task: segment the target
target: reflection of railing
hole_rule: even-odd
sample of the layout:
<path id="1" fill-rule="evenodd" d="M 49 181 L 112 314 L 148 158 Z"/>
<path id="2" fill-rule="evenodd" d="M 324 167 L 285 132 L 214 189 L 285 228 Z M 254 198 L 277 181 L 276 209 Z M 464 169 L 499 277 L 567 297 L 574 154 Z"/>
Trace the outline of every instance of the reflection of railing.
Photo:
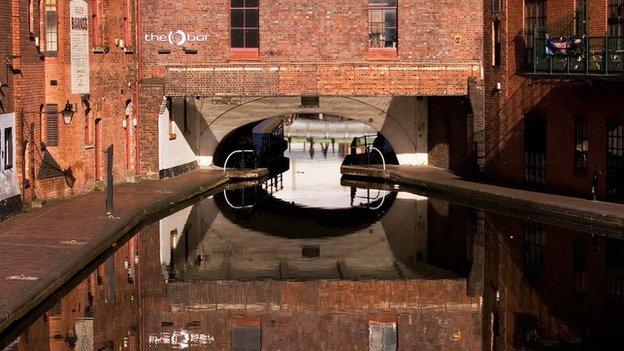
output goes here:
<path id="1" fill-rule="evenodd" d="M 533 56 L 534 73 L 560 75 L 564 74 L 575 75 L 620 75 L 624 73 L 624 37 L 611 37 L 607 36 L 597 37 L 584 36 L 580 37 L 567 37 L 557 38 L 540 36 L 535 38 Z"/>
<path id="2" fill-rule="evenodd" d="M 357 155 L 357 147 L 364 147 L 366 166 L 370 165 L 370 156 L 371 150 L 377 151 L 381 157 L 382 164 L 383 166 L 383 170 L 386 170 L 386 163 L 385 158 L 382 152 L 376 147 L 372 146 L 372 142 L 376 139 L 376 136 L 365 135 L 361 137 L 355 137 L 351 144 L 351 155 Z"/>
<path id="3" fill-rule="evenodd" d="M 229 154 L 224 163 L 223 172 L 226 172 L 227 166 L 229 160 L 234 154 L 241 153 L 244 155 L 244 152 L 245 153 L 254 153 L 254 151 L 252 150 L 236 150 Z M 244 158 L 244 156 L 243 155 L 243 160 Z M 244 161 L 243 162 L 244 164 Z"/>
<path id="4" fill-rule="evenodd" d="M 224 198 L 226 202 L 231 208 L 236 209 L 243 209 L 252 208 L 261 200 L 259 200 L 252 204 L 248 205 L 237 206 L 233 204 L 232 203 L 228 198 L 227 194 L 228 190 L 225 190 L 223 194 L 224 194 Z"/>
<path id="5" fill-rule="evenodd" d="M 371 189 L 366 189 L 366 196 L 356 196 L 357 188 L 351 188 L 351 206 L 355 207 L 364 207 L 373 210 L 379 209 L 383 206 L 387 193 L 382 196 L 381 190 L 377 190 L 377 194 L 373 197 L 371 197 Z M 361 203 L 356 206 L 354 204 L 354 199 L 366 199 L 366 203 Z M 380 200 L 379 204 L 375 206 L 371 206 L 371 202 L 375 202 Z"/>

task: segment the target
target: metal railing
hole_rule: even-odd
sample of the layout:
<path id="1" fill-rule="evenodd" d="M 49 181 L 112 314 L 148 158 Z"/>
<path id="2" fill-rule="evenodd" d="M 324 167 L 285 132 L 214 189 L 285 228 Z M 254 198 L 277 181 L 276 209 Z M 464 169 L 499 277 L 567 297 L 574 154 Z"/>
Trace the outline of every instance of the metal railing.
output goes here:
<path id="1" fill-rule="evenodd" d="M 226 172 L 227 166 L 229 160 L 234 154 L 241 153 L 243 154 L 243 158 L 242 162 L 244 165 L 244 153 L 253 153 L 256 151 L 252 150 L 235 150 L 229 154 L 224 163 L 223 170 L 223 172 Z"/>
<path id="2" fill-rule="evenodd" d="M 356 155 L 357 147 L 363 146 L 364 148 L 366 164 L 368 167 L 370 164 L 370 158 L 371 150 L 376 151 L 380 155 L 382 163 L 383 170 L 386 170 L 386 161 L 384 156 L 382 152 L 377 148 L 371 145 L 376 137 L 377 136 L 373 136 L 365 135 L 361 137 L 355 137 L 351 144 L 351 154 Z"/>
<path id="3" fill-rule="evenodd" d="M 604 36 L 598 37 L 588 36 L 576 37 L 572 36 L 555 38 L 547 35 L 535 38 L 533 50 L 533 72 L 542 74 L 565 75 L 622 75 L 624 71 L 624 37 L 616 37 Z"/>

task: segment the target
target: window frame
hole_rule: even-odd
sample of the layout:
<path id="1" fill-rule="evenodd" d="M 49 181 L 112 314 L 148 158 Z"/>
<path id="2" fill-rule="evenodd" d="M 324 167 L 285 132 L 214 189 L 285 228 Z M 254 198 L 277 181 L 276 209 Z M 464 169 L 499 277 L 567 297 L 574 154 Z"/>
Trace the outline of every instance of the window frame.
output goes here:
<path id="1" fill-rule="evenodd" d="M 524 8 L 523 23 L 523 34 L 525 49 L 525 64 L 528 66 L 533 64 L 534 46 L 536 38 L 539 34 L 536 29 L 545 27 L 548 19 L 547 14 L 547 0 L 524 0 L 523 3 Z M 534 11 L 530 10 L 535 7 Z M 541 13 L 537 13 L 540 11 L 541 9 Z"/>
<path id="2" fill-rule="evenodd" d="M 59 36 L 58 24 L 59 20 L 58 15 L 58 0 L 44 0 L 44 12 L 45 34 L 45 51 L 46 55 L 57 55 L 59 46 L 58 42 Z M 52 27 L 55 31 L 51 31 Z"/>
<path id="3" fill-rule="evenodd" d="M 44 111 L 45 117 L 45 137 L 47 147 L 58 147 L 60 138 L 59 131 L 59 112 L 57 104 L 47 104 Z M 51 129 L 55 129 L 55 134 L 51 139 L 51 137 L 54 133 L 51 133 Z"/>
<path id="4" fill-rule="evenodd" d="M 495 19 L 492 23 L 492 67 L 500 67 L 502 62 L 502 43 L 501 26 L 501 22 L 499 19 Z"/>
<path id="5" fill-rule="evenodd" d="M 368 25 L 369 38 L 367 42 L 367 59 L 372 60 L 388 60 L 397 59 L 400 44 L 399 35 L 399 0 L 394 0 L 396 5 L 388 6 L 379 6 L 371 3 L 372 0 L 368 0 L 367 11 L 367 27 Z M 393 47 L 379 46 L 373 46 L 373 27 L 371 17 L 373 11 L 381 11 L 384 15 L 384 33 L 387 28 L 394 29 L 395 31 L 396 40 Z M 385 17 L 385 11 L 394 11 L 395 19 L 395 27 L 386 26 Z"/>
<path id="6" fill-rule="evenodd" d="M 260 0 L 258 0 L 257 6 L 246 6 L 245 1 L 247 0 L 243 0 L 243 7 L 233 5 L 234 0 L 230 0 L 229 15 L 229 35 L 230 43 L 229 41 L 230 58 L 236 60 L 255 60 L 259 59 L 259 55 L 261 43 L 260 32 Z M 247 27 L 245 23 L 245 10 L 257 10 L 258 20 L 257 27 Z M 257 47 L 246 47 L 246 38 L 245 31 L 248 29 L 253 29 L 257 30 Z M 233 10 L 243 10 L 243 27 L 233 27 L 232 23 Z M 234 30 L 243 30 L 243 47 L 233 47 L 233 36 Z"/>
<path id="7" fill-rule="evenodd" d="M 609 0 L 607 4 L 607 32 L 609 37 L 624 37 L 624 0 Z"/>

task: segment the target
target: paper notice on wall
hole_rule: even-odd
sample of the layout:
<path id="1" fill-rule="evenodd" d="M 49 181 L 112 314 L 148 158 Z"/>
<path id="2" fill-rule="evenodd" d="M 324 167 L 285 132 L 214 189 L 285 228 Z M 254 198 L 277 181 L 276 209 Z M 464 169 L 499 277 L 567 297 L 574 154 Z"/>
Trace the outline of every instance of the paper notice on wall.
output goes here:
<path id="1" fill-rule="evenodd" d="M 88 18 L 88 3 L 82 0 L 72 0 L 70 3 L 70 45 L 71 67 L 71 94 L 88 94 L 90 89 L 89 76 L 89 41 Z"/>

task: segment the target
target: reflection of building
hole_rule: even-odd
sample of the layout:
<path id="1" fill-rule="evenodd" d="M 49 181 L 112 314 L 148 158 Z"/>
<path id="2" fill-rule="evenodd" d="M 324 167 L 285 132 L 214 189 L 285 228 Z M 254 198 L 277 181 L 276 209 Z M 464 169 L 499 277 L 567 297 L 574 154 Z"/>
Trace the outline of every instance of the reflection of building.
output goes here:
<path id="1" fill-rule="evenodd" d="M 624 268 L 624 245 L 622 241 L 583 233 L 524 220 L 487 214 L 483 219 L 486 223 L 485 318 L 485 340 L 493 340 L 493 349 L 508 349 L 510 342 L 515 347 L 538 347 L 543 344 L 560 342 L 582 343 L 601 349 L 620 349 L 622 345 L 619 335 L 622 325 L 624 281 L 622 273 Z"/>
<path id="2" fill-rule="evenodd" d="M 303 239 L 293 239 L 261 232 L 257 228 L 270 228 L 264 223 L 253 224 L 253 215 L 240 217 L 238 228 L 231 223 L 231 217 L 218 212 L 216 200 L 211 198 L 148 226 L 107 260 L 45 317 L 30 328 L 22 337 L 19 347 L 25 350 L 46 350 L 57 344 L 67 346 L 67 336 L 75 336 L 76 345 L 90 340 L 82 331 L 91 330 L 93 343 L 85 350 L 102 350 L 197 347 L 202 348 L 229 349 L 245 340 L 252 349 L 293 349 L 330 350 L 343 349 L 348 345 L 356 349 L 388 350 L 396 342 L 399 349 L 431 349 L 470 350 L 479 349 L 481 344 L 479 295 L 472 292 L 473 273 L 467 273 L 474 255 L 470 254 L 474 229 L 469 211 L 435 200 L 400 194 L 382 217 L 361 228 L 344 228 L 349 234 Z M 456 263 L 443 263 L 454 256 L 461 256 Z"/>

